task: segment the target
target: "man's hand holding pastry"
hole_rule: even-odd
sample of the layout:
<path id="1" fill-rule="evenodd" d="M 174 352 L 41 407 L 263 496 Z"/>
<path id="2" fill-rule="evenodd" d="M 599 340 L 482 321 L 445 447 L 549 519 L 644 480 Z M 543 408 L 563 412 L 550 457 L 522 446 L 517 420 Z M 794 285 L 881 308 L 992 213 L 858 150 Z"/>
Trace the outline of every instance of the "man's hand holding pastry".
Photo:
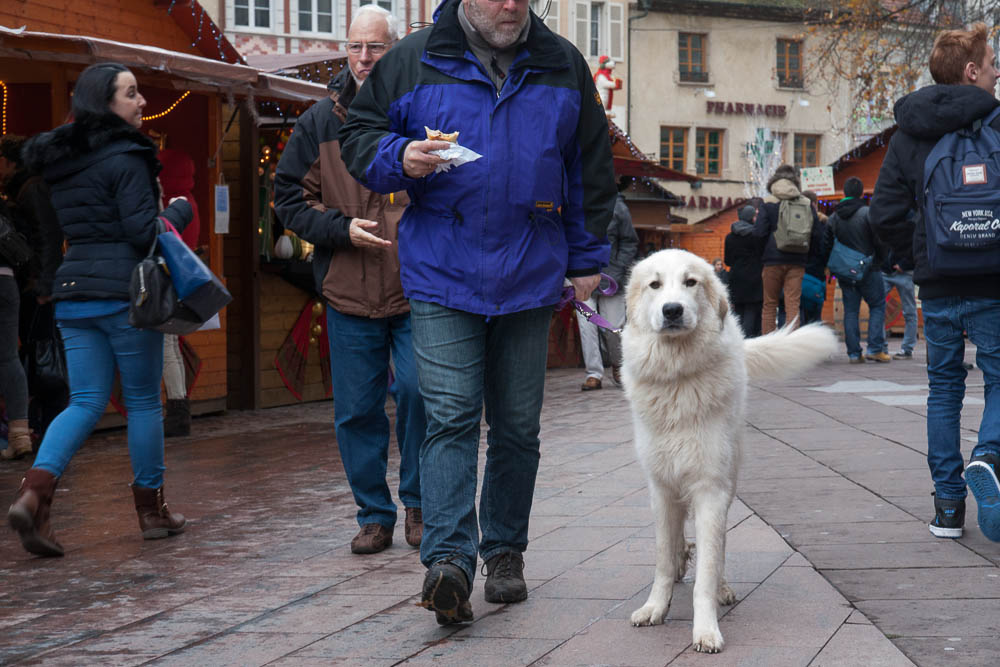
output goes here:
<path id="1" fill-rule="evenodd" d="M 421 178 L 433 172 L 439 164 L 447 161 L 431 152 L 450 148 L 453 144 L 449 142 L 440 140 L 419 140 L 408 143 L 403 156 L 403 168 L 405 175 L 411 178 Z"/>

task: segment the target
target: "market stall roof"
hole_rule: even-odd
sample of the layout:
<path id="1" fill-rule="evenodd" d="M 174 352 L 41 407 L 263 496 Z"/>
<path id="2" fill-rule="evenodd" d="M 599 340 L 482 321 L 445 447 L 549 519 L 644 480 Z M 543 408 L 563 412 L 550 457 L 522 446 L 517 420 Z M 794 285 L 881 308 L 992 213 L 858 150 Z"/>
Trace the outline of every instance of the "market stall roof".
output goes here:
<path id="1" fill-rule="evenodd" d="M 631 139 L 619 126 L 609 119 L 609 133 L 611 141 L 615 175 L 620 176 L 627 176 L 635 178 L 655 178 L 663 180 L 693 182 L 701 180 L 696 176 L 670 169 L 650 159 L 635 146 Z"/>
<path id="2" fill-rule="evenodd" d="M 334 60 L 346 59 L 347 55 L 345 51 L 318 51 L 297 53 L 246 55 L 245 59 L 248 65 L 265 72 L 274 73 L 290 70 L 294 70 L 303 65 L 309 65 Z"/>
<path id="3" fill-rule="evenodd" d="M 245 65 L 230 63 L 149 46 L 125 43 L 93 37 L 13 30 L 0 27 L 0 57 L 34 61 L 65 62 L 87 65 L 98 62 L 119 62 L 137 70 L 166 75 L 175 80 L 175 86 L 242 95 L 252 95 L 259 98 L 308 101 L 321 99 L 328 94 L 324 86 L 303 81 L 266 73 Z"/>

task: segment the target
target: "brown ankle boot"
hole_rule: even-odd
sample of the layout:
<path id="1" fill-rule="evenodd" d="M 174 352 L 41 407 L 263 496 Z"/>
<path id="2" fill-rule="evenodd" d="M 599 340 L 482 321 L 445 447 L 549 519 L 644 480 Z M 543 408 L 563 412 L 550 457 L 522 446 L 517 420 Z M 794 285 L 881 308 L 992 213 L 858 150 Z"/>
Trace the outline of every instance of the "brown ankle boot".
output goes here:
<path id="1" fill-rule="evenodd" d="M 30 455 L 33 451 L 29 427 L 27 419 L 13 420 L 9 422 L 8 447 L 0 452 L 0 458 L 7 460 L 18 459 L 26 455 Z"/>
<path id="2" fill-rule="evenodd" d="M 14 502 L 8 510 L 8 520 L 11 526 L 17 532 L 25 550 L 36 555 L 49 557 L 65 555 L 63 548 L 56 540 L 50 522 L 50 509 L 58 478 L 43 469 L 31 468 L 26 473 Z"/>
<path id="3" fill-rule="evenodd" d="M 144 539 L 159 539 L 183 532 L 186 521 L 183 515 L 170 512 L 163 498 L 163 487 L 155 489 L 132 485 L 132 489 L 141 532 Z"/>

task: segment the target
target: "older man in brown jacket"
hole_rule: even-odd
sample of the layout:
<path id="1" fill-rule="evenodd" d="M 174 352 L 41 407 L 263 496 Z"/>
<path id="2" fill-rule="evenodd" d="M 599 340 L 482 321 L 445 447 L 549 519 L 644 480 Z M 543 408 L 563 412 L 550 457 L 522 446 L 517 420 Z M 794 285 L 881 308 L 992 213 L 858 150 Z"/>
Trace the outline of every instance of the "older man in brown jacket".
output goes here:
<path id="1" fill-rule="evenodd" d="M 419 451 L 427 428 L 412 353 L 409 307 L 400 282 L 396 227 L 408 202 L 405 192 L 383 195 L 364 189 L 348 172 L 341 159 L 337 134 L 357 90 L 363 84 L 375 63 L 399 38 L 393 16 L 375 5 L 365 5 L 356 13 L 347 35 L 348 66 L 330 82 L 330 98 L 316 103 L 300 117 L 277 167 L 275 183 L 275 209 L 283 225 L 314 245 L 313 265 L 316 288 L 326 301 L 337 440 L 343 464 L 357 504 L 360 532 L 350 543 L 354 554 L 376 553 L 390 546 L 398 512 L 385 479 L 390 431 L 385 408 L 390 357 L 396 374 L 392 389 L 396 404 L 396 433 L 400 450 L 399 499 L 406 508 L 405 531 L 408 544 L 419 547 L 422 534 Z"/>

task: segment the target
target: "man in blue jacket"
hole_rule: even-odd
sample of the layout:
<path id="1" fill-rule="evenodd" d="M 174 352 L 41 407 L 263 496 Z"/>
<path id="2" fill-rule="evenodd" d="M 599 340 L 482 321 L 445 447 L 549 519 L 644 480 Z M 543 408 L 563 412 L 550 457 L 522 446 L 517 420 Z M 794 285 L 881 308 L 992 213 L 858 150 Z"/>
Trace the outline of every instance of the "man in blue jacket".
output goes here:
<path id="1" fill-rule="evenodd" d="M 399 226 L 399 245 L 402 285 L 410 301 L 415 355 L 429 425 L 420 460 L 424 532 L 420 558 L 427 568 L 421 604 L 435 611 L 440 624 L 473 620 L 469 598 L 479 553 L 486 564 L 485 598 L 491 602 L 517 602 L 527 598 L 523 572 L 529 517 L 539 457 L 539 425 L 552 306 L 559 302 L 564 277 L 571 279 L 577 300 L 589 298 L 610 255 L 606 234 L 616 199 L 607 120 L 586 61 L 569 42 L 551 32 L 528 8 L 528 0 L 446 0 L 436 9 L 434 27 L 409 35 L 380 60 L 356 98 L 340 133 L 342 155 L 352 175 L 377 193 L 406 189 L 411 200 Z M 452 144 L 426 139 L 425 128 L 459 133 L 458 142 L 483 157 L 438 173 L 441 158 L 432 152 Z M 481 416 L 484 410 L 489 429 L 477 528 L 475 497 Z"/>

